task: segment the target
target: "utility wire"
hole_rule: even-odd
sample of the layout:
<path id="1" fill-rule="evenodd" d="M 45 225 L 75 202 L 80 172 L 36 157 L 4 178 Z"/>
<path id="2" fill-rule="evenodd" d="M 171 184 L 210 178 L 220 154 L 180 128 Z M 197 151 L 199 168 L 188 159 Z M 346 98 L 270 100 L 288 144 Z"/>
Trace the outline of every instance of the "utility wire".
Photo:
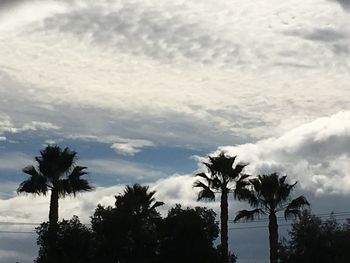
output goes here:
<path id="1" fill-rule="evenodd" d="M 345 219 L 339 217 L 350 217 L 350 211 L 345 211 L 343 212 L 332 213 L 326 214 L 328 213 L 317 214 L 313 214 L 316 216 L 320 218 L 325 218 L 334 217 L 335 219 L 339 218 L 340 219 Z M 254 220 L 253 222 L 267 222 L 270 220 L 266 217 L 262 217 Z M 236 222 L 236 224 L 252 223 L 252 221 L 243 221 L 241 222 Z M 276 218 L 278 219 L 276 220 L 283 220 L 284 222 L 285 218 L 282 216 L 280 216 Z M 227 222 L 231 223 L 234 223 L 234 220 L 230 220 Z"/>
<path id="2" fill-rule="evenodd" d="M 350 217 L 350 211 L 343 211 L 341 212 L 323 213 L 317 214 L 313 214 L 317 217 L 321 218 L 333 216 L 336 220 L 344 220 L 348 219 L 345 217 Z M 26 222 L 18 222 L 4 221 L 0 221 L 0 226 L 38 226 L 42 223 Z M 240 226 L 228 228 L 228 230 L 235 230 L 254 229 L 267 228 L 267 225 L 259 225 L 255 226 Z M 37 232 L 33 231 L 10 231 L 0 230 L 0 234 L 34 234 Z M 252 221 L 239 222 L 235 223 L 235 224 L 260 223 L 266 223 L 268 222 L 268 218 L 262 218 Z M 285 227 L 289 226 L 293 223 L 291 222 L 289 223 L 285 222 L 287 223 L 277 225 L 280 227 Z M 284 220 L 284 217 L 279 216 L 281 217 L 277 217 L 278 220 Z M 231 223 L 234 223 L 232 219 L 227 222 Z M 92 225 L 90 224 L 83 224 L 86 225 Z"/>

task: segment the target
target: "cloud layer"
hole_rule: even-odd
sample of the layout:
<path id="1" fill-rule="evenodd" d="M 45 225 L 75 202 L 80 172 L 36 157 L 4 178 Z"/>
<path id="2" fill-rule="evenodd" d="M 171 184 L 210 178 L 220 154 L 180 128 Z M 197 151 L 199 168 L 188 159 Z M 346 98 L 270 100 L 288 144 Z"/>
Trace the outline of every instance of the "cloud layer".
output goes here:
<path id="1" fill-rule="evenodd" d="M 45 17 L 22 24 L 16 29 L 20 34 L 10 31 L 3 31 L 0 52 L 2 58 L 0 88 L 6 99 L 0 107 L 0 111 L 18 126 L 22 126 L 33 121 L 49 122 L 58 127 L 63 127 L 61 136 L 66 137 L 75 134 L 86 134 L 86 130 L 96 137 L 109 136 L 150 141 L 154 144 L 175 144 L 184 147 L 212 147 L 219 144 L 239 143 L 281 135 L 291 128 L 317 118 L 349 108 L 348 70 L 349 14 L 330 1 L 299 2 L 292 6 L 280 2 L 248 1 L 244 3 L 220 1 L 170 1 L 147 3 L 140 1 L 105 1 L 77 1 L 69 3 L 69 9 L 66 1 L 49 1 L 52 11 L 44 11 Z M 138 148 L 126 142 L 111 142 L 120 153 L 136 153 Z"/>
<path id="2" fill-rule="evenodd" d="M 248 170 L 254 174 L 277 172 L 286 173 L 294 179 L 299 181 L 301 188 L 313 191 L 320 194 L 331 193 L 337 193 L 350 194 L 349 160 L 350 152 L 350 111 L 345 112 L 340 112 L 329 117 L 324 117 L 298 127 L 293 129 L 279 137 L 262 140 L 255 143 L 233 146 L 221 147 L 220 149 L 239 156 L 240 160 L 249 162 Z"/>

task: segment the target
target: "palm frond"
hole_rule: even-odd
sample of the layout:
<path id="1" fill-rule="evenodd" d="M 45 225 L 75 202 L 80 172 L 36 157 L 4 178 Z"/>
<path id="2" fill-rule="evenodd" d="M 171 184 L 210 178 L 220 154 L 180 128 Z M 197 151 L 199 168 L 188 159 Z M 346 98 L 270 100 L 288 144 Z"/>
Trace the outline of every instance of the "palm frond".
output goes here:
<path id="1" fill-rule="evenodd" d="M 204 179 L 209 182 L 211 179 L 207 174 L 202 172 L 203 173 L 198 173 L 194 176 L 200 177 Z"/>
<path id="2" fill-rule="evenodd" d="M 60 150 L 60 156 L 58 164 L 58 169 L 59 169 L 61 173 L 70 172 L 71 169 L 75 163 L 77 152 L 73 151 L 67 147 L 62 150 L 64 151 Z"/>
<path id="3" fill-rule="evenodd" d="M 199 192 L 198 195 L 197 201 L 203 200 L 206 201 L 215 201 L 215 193 L 211 190 L 208 188 L 206 189 L 204 189 Z"/>
<path id="4" fill-rule="evenodd" d="M 164 202 L 158 201 L 156 201 L 150 208 L 150 210 L 153 210 L 158 207 L 164 205 Z"/>
<path id="5" fill-rule="evenodd" d="M 237 222 L 242 219 L 249 221 L 254 220 L 256 216 L 258 216 L 264 214 L 264 211 L 261 209 L 256 209 L 252 210 L 242 210 L 238 212 L 234 220 L 234 222 Z"/>
<path id="6" fill-rule="evenodd" d="M 291 218 L 295 218 L 300 216 L 301 213 L 303 208 L 310 205 L 306 198 L 303 196 L 299 196 L 290 202 L 287 206 L 284 213 L 285 219 L 287 220 Z"/>
<path id="7" fill-rule="evenodd" d="M 22 169 L 23 173 L 24 173 L 28 175 L 35 176 L 39 176 L 39 174 L 37 170 L 36 170 L 34 166 L 30 165 L 31 166 L 27 166 Z"/>
<path id="8" fill-rule="evenodd" d="M 239 180 L 236 181 L 236 186 L 233 193 L 234 193 L 234 198 L 240 200 L 246 200 L 250 199 L 252 195 L 254 195 L 250 188 L 251 184 L 250 181 L 246 180 L 248 179 L 250 175 L 246 174 L 240 176 Z"/>
<path id="9" fill-rule="evenodd" d="M 193 187 L 196 187 L 201 188 L 200 193 L 199 191 L 197 200 L 199 201 L 203 199 L 206 200 L 210 201 L 214 201 L 215 199 L 215 193 L 211 190 L 209 186 L 198 180 L 194 182 Z"/>
<path id="10" fill-rule="evenodd" d="M 28 179 L 22 182 L 19 186 L 17 190 L 18 193 L 28 193 L 42 195 L 40 194 L 46 195 L 46 194 L 48 190 L 47 182 L 47 178 L 38 173 L 33 166 L 28 166 L 23 169 L 23 172 L 29 175 L 32 175 Z"/>
<path id="11" fill-rule="evenodd" d="M 63 196 L 67 194 L 72 194 L 75 196 L 77 192 L 88 191 L 93 190 L 93 188 L 86 179 L 82 179 L 81 177 L 87 173 L 86 171 L 87 167 L 80 166 L 76 166 L 73 170 L 68 176 L 67 179 L 64 179 L 60 180 L 60 184 L 59 191 L 60 195 Z"/>
<path id="12" fill-rule="evenodd" d="M 229 174 L 230 179 L 234 179 L 238 178 L 243 170 L 248 164 L 238 164 L 234 167 L 236 168 L 231 169 L 230 173 Z"/>

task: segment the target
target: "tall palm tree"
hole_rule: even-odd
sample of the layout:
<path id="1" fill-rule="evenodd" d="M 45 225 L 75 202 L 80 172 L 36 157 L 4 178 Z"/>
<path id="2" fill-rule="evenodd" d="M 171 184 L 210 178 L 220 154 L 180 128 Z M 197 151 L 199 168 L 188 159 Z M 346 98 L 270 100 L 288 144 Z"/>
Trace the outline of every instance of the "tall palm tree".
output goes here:
<path id="1" fill-rule="evenodd" d="M 221 194 L 220 206 L 221 210 L 220 214 L 221 228 L 221 250 L 222 262 L 225 263 L 229 261 L 228 244 L 228 195 L 230 192 L 234 192 L 239 189 L 241 185 L 245 186 L 244 181 L 249 176 L 241 173 L 246 165 L 241 163 L 234 165 L 236 157 L 227 156 L 224 152 L 220 152 L 217 156 L 208 156 L 209 162 L 203 162 L 209 172 L 204 173 L 204 172 L 196 174 L 200 179 L 194 183 L 194 187 L 197 187 L 201 189 L 198 195 L 198 201 L 201 200 L 214 201 L 216 192 L 217 193 Z"/>
<path id="2" fill-rule="evenodd" d="M 263 215 L 268 215 L 269 221 L 269 233 L 270 255 L 270 263 L 277 263 L 278 259 L 278 226 L 276 214 L 280 211 L 284 211 L 284 216 L 286 220 L 300 215 L 300 213 L 305 206 L 310 206 L 307 200 L 304 196 L 300 196 L 292 200 L 291 199 L 291 194 L 297 183 L 291 184 L 286 183 L 287 176 L 280 176 L 276 173 L 265 175 L 260 175 L 256 178 L 249 180 L 250 184 L 243 188 L 239 193 L 238 198 L 247 201 L 254 209 L 249 211 L 247 210 L 240 210 L 234 220 L 236 222 L 242 219 L 253 220 L 258 216 Z"/>
<path id="3" fill-rule="evenodd" d="M 51 248 L 51 255 L 54 254 L 53 249 L 55 245 L 58 218 L 59 202 L 59 198 L 68 195 L 72 195 L 74 196 L 79 192 L 92 190 L 92 187 L 87 180 L 80 178 L 87 173 L 86 171 L 87 167 L 79 166 L 75 166 L 75 162 L 77 158 L 77 153 L 69 149 L 68 147 L 63 149 L 57 146 L 47 146 L 46 148 L 40 151 L 40 156 L 35 157 L 35 161 L 39 164 L 35 167 L 32 165 L 23 168 L 23 172 L 30 177 L 21 183 L 18 189 L 18 193 L 30 193 L 36 195 L 46 195 L 51 191 L 49 213 L 49 221 L 50 225 L 49 230 L 49 236 Z M 54 256 L 51 256 L 50 262 L 54 262 Z"/>

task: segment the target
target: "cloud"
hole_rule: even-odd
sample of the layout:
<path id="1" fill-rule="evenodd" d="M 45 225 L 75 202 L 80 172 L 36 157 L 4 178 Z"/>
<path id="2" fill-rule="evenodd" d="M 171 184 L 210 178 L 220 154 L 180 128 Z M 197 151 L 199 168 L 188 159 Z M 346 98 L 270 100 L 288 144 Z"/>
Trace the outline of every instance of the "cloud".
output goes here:
<path id="1" fill-rule="evenodd" d="M 131 140 L 145 140 L 157 145 L 174 145 L 182 147 L 206 149 L 231 143 L 238 144 L 281 135 L 291 128 L 316 118 L 349 108 L 347 83 L 349 82 L 347 53 L 349 38 L 336 38 L 331 43 L 286 35 L 287 30 L 304 34 L 330 34 L 326 29 L 346 35 L 348 31 L 347 17 L 330 2 L 312 0 L 306 4 L 300 2 L 286 9 L 285 4 L 277 1 L 261 3 L 246 2 L 208 1 L 191 1 L 167 1 L 147 3 L 143 1 L 117 1 L 113 4 L 106 1 L 77 1 L 59 14 L 55 13 L 35 24 L 31 23 L 18 29 L 19 34 L 11 32 L 1 33 L 0 50 L 1 63 L 0 90 L 5 99 L 0 107 L 0 111 L 8 114 L 10 123 L 0 123 L 0 129 L 20 128 L 33 121 L 49 122 L 62 129 L 46 131 L 44 135 L 56 132 L 63 138 L 68 138 L 70 134 L 81 135 L 88 133 L 98 138 L 115 136 L 116 140 L 107 142 L 124 153 L 135 153 L 141 147 L 135 147 Z M 192 44 L 201 45 L 197 52 L 192 53 Z M 238 43 L 237 53 L 229 51 Z M 163 42 L 168 45 L 158 47 Z"/>
<path id="2" fill-rule="evenodd" d="M 32 122 L 24 124 L 23 127 L 14 129 L 15 132 L 31 131 L 44 130 L 59 130 L 60 128 L 60 127 L 49 122 L 32 121 Z"/>
<path id="3" fill-rule="evenodd" d="M 266 139 L 253 143 L 234 146 L 220 147 L 220 150 L 224 150 L 231 154 L 238 155 L 240 160 L 250 163 L 246 170 L 254 174 L 275 172 L 288 173 L 292 180 L 298 180 L 302 188 L 321 194 L 328 193 L 341 193 L 346 194 L 350 193 L 350 178 L 348 174 L 348 164 L 350 160 L 350 111 L 343 111 L 328 117 L 324 117 L 300 126 L 293 129 L 279 137 Z"/>
<path id="4" fill-rule="evenodd" d="M 111 145 L 111 148 L 121 155 L 128 155 L 132 156 L 141 151 L 141 148 L 146 147 L 154 146 L 155 145 L 151 142 L 146 140 L 128 140 L 130 141 L 125 140 L 121 142 L 116 142 Z"/>
<path id="5" fill-rule="evenodd" d="M 44 20 L 44 29 L 50 32 L 55 31 L 72 34 L 79 37 L 106 47 L 115 49 L 121 52 L 134 55 L 148 56 L 152 58 L 166 62 L 179 59 L 187 59 L 202 63 L 210 63 L 223 61 L 237 63 L 240 56 L 240 49 L 239 44 L 234 41 L 227 39 L 206 27 L 200 22 L 183 13 L 184 8 L 188 8 L 187 4 L 179 2 L 169 3 L 164 6 L 156 3 L 144 3 L 141 1 L 132 2 L 128 1 L 118 1 L 113 4 L 106 1 L 101 1 L 98 3 L 89 1 L 84 8 L 71 9 L 70 12 L 56 15 Z M 171 12 L 168 11 L 169 8 L 173 8 Z M 195 17 L 199 14 L 194 14 Z"/>
<path id="6" fill-rule="evenodd" d="M 287 31 L 286 34 L 294 36 L 298 36 L 304 38 L 308 40 L 324 42 L 337 42 L 340 40 L 346 39 L 348 37 L 348 33 L 346 30 L 345 32 L 340 29 L 338 30 L 330 28 L 318 28 L 316 29 L 315 29 L 310 32 L 305 32 L 305 30 L 299 31 Z"/>
<path id="7" fill-rule="evenodd" d="M 19 195 L 5 200 L 0 198 L 0 221 L 13 222 L 41 222 L 47 220 L 49 204 L 49 196 Z M 74 214 L 79 216 L 85 223 L 89 222 L 89 218 L 93 211 L 99 203 L 103 205 L 114 205 L 114 196 L 122 193 L 125 186 L 124 184 L 117 184 L 109 187 L 97 187 L 94 191 L 85 193 L 78 194 L 76 198 L 68 197 L 60 200 L 60 218 L 71 218 Z M 142 183 L 145 185 L 149 185 L 151 189 L 157 191 L 156 198 L 165 202 L 170 206 L 176 203 L 181 203 L 185 205 L 196 205 L 196 192 L 192 187 L 194 179 L 192 175 L 175 175 L 154 181 L 150 179 L 148 183 Z"/>
<path id="8" fill-rule="evenodd" d="M 89 171 L 96 179 L 101 182 L 109 178 L 109 183 L 111 180 L 115 183 L 129 183 L 134 181 L 138 181 L 147 182 L 156 180 L 156 179 L 165 177 L 168 175 L 163 172 L 159 170 L 155 167 L 150 166 L 146 164 L 140 164 L 132 162 L 119 159 L 90 159 L 88 160 L 82 160 L 83 163 L 88 163 Z"/>
<path id="9" fill-rule="evenodd" d="M 65 10 L 64 6 L 60 1 L 48 0 L 47 1 L 35 0 L 28 1 L 22 0 L 2 0 L 0 3 L 0 21 L 1 23 L 0 27 L 0 31 L 10 31 L 22 26 L 37 22 L 41 20 L 54 14 L 62 12 Z"/>
<path id="10" fill-rule="evenodd" d="M 16 250 L 7 249 L 5 250 L 1 249 L 3 250 L 0 250 L 0 258 L 2 262 L 6 263 L 15 262 L 20 262 L 18 261 L 25 262 L 29 262 L 33 260 L 33 259 L 32 255 L 28 255 L 27 253 L 20 252 Z M 13 244 L 11 245 L 16 245 L 16 243 L 14 242 L 9 242 Z M 11 236 L 6 238 L 8 238 L 8 240 L 11 239 Z M 1 242 L 0 240 L 1 244 L 5 242 Z M 22 241 L 21 243 L 23 243 Z"/>
<path id="11" fill-rule="evenodd" d="M 0 113 L 0 134 L 1 134 L 5 132 L 13 132 L 14 130 L 14 129 L 13 125 L 9 116 L 3 113 Z"/>
<path id="12" fill-rule="evenodd" d="M 9 171 L 9 170 L 13 170 L 17 171 L 20 167 L 24 167 L 28 165 L 28 164 L 32 162 L 33 158 L 28 155 L 21 152 L 13 152 L 11 153 L 4 153 L 0 154 L 0 160 L 1 158 L 0 166 L 0 170 Z"/>
<path id="13" fill-rule="evenodd" d="M 335 2 L 339 4 L 340 4 L 341 7 L 346 11 L 350 11 L 350 1 L 348 0 L 330 0 L 331 2 Z"/>
<path id="14" fill-rule="evenodd" d="M 36 121 L 31 121 L 27 123 L 23 123 L 21 127 L 16 126 L 12 121 L 11 117 L 9 115 L 0 112 L 0 134 L 7 133 L 18 133 L 27 131 L 48 130 L 58 130 L 61 128 L 60 127 L 50 122 Z"/>
<path id="15" fill-rule="evenodd" d="M 68 134 L 70 135 L 62 135 L 64 136 L 71 139 L 76 139 L 86 141 L 91 141 L 103 143 L 111 144 L 110 148 L 112 149 L 116 152 L 121 155 L 132 156 L 139 152 L 140 152 L 143 147 L 151 147 L 155 146 L 154 143 L 148 140 L 140 139 L 135 139 L 123 138 L 118 136 L 112 135 L 102 135 L 96 136 L 98 135 L 78 134 L 74 135 Z"/>

